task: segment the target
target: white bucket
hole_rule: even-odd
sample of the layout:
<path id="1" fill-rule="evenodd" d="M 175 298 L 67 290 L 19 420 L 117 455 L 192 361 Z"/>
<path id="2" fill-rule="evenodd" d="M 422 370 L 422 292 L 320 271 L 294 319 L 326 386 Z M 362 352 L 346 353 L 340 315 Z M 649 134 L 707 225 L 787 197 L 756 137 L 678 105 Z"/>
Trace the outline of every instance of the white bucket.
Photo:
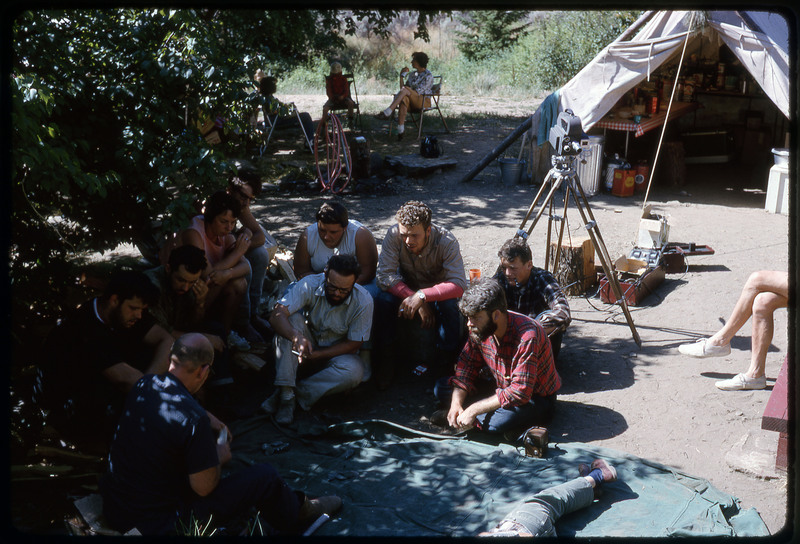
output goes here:
<path id="1" fill-rule="evenodd" d="M 504 185 L 515 185 L 519 183 L 521 178 L 522 173 L 525 167 L 525 160 L 520 161 L 512 158 L 502 158 L 498 160 L 500 167 L 502 179 Z"/>
<path id="2" fill-rule="evenodd" d="M 582 140 L 582 144 L 586 143 L 587 145 L 582 145 L 582 149 L 576 158 L 576 172 L 579 178 L 581 185 L 586 196 L 593 196 L 599 192 L 599 184 L 602 167 L 603 153 L 605 136 L 589 136 L 587 140 Z"/>

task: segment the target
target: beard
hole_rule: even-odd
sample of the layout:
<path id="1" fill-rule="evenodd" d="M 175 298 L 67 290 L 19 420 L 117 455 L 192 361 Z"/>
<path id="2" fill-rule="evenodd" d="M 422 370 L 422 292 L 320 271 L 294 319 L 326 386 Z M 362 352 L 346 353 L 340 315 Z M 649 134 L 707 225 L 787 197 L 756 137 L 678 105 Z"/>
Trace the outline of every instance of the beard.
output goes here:
<path id="1" fill-rule="evenodd" d="M 487 339 L 494 334 L 498 327 L 494 321 L 490 320 L 488 323 L 481 328 L 477 329 L 470 329 L 469 334 L 471 339 L 477 343 L 481 343 Z"/>
<path id="2" fill-rule="evenodd" d="M 331 306 L 336 306 L 340 305 L 346 301 L 347 297 L 343 297 L 340 299 L 334 299 L 328 291 L 326 289 L 325 295 L 326 299 Z"/>
<path id="3" fill-rule="evenodd" d="M 110 315 L 111 327 L 116 330 L 130 328 L 136 323 L 136 319 L 131 322 L 125 322 L 123 319 L 122 311 L 120 307 L 116 308 L 112 309 Z"/>

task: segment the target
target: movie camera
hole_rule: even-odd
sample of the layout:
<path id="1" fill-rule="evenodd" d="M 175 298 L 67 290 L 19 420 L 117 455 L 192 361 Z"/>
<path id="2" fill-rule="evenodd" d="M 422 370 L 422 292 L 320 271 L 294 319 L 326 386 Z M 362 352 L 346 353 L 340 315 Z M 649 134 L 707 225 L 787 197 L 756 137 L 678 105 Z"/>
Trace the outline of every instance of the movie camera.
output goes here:
<path id="1" fill-rule="evenodd" d="M 583 131 L 580 118 L 573 113 L 572 110 L 567 109 L 563 112 L 559 113 L 556 124 L 550 129 L 549 142 L 557 155 L 576 155 L 580 153 L 582 148 L 580 144 L 581 140 L 588 137 Z"/>

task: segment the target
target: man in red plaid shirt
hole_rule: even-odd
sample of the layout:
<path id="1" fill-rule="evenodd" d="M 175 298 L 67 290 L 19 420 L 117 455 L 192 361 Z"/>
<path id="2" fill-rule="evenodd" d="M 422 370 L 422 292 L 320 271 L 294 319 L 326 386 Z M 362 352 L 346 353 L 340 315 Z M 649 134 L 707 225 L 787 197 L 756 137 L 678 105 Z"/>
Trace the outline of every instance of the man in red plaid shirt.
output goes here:
<path id="1" fill-rule="evenodd" d="M 495 279 L 484 279 L 472 284 L 465 292 L 458 307 L 467 320 L 470 338 L 457 360 L 454 377 L 441 379 L 435 386 L 435 394 L 443 404 L 449 403 L 449 409 L 446 413 L 446 425 L 461 430 L 477 426 L 480 430 L 491 433 L 501 433 L 511 440 L 529 427 L 546 423 L 552 415 L 561 381 L 554 364 L 550 343 L 542 325 L 527 316 L 508 311 L 504 290 Z M 444 423 L 443 410 L 431 418 L 434 423 Z"/>

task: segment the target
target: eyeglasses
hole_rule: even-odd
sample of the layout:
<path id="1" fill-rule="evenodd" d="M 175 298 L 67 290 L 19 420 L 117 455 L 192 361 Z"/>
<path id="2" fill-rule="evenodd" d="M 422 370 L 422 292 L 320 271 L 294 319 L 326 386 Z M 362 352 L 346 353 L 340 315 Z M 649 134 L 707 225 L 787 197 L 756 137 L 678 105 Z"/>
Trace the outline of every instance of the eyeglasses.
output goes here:
<path id="1" fill-rule="evenodd" d="M 328 281 L 326 279 L 325 285 L 328 290 L 332 292 L 341 294 L 342 295 L 348 295 L 352 291 L 353 287 L 347 288 L 341 288 L 333 285 Z"/>
<path id="2" fill-rule="evenodd" d="M 209 371 L 209 377 L 214 377 L 215 375 L 215 371 L 212 364 L 208 364 L 203 366 L 208 367 Z"/>

